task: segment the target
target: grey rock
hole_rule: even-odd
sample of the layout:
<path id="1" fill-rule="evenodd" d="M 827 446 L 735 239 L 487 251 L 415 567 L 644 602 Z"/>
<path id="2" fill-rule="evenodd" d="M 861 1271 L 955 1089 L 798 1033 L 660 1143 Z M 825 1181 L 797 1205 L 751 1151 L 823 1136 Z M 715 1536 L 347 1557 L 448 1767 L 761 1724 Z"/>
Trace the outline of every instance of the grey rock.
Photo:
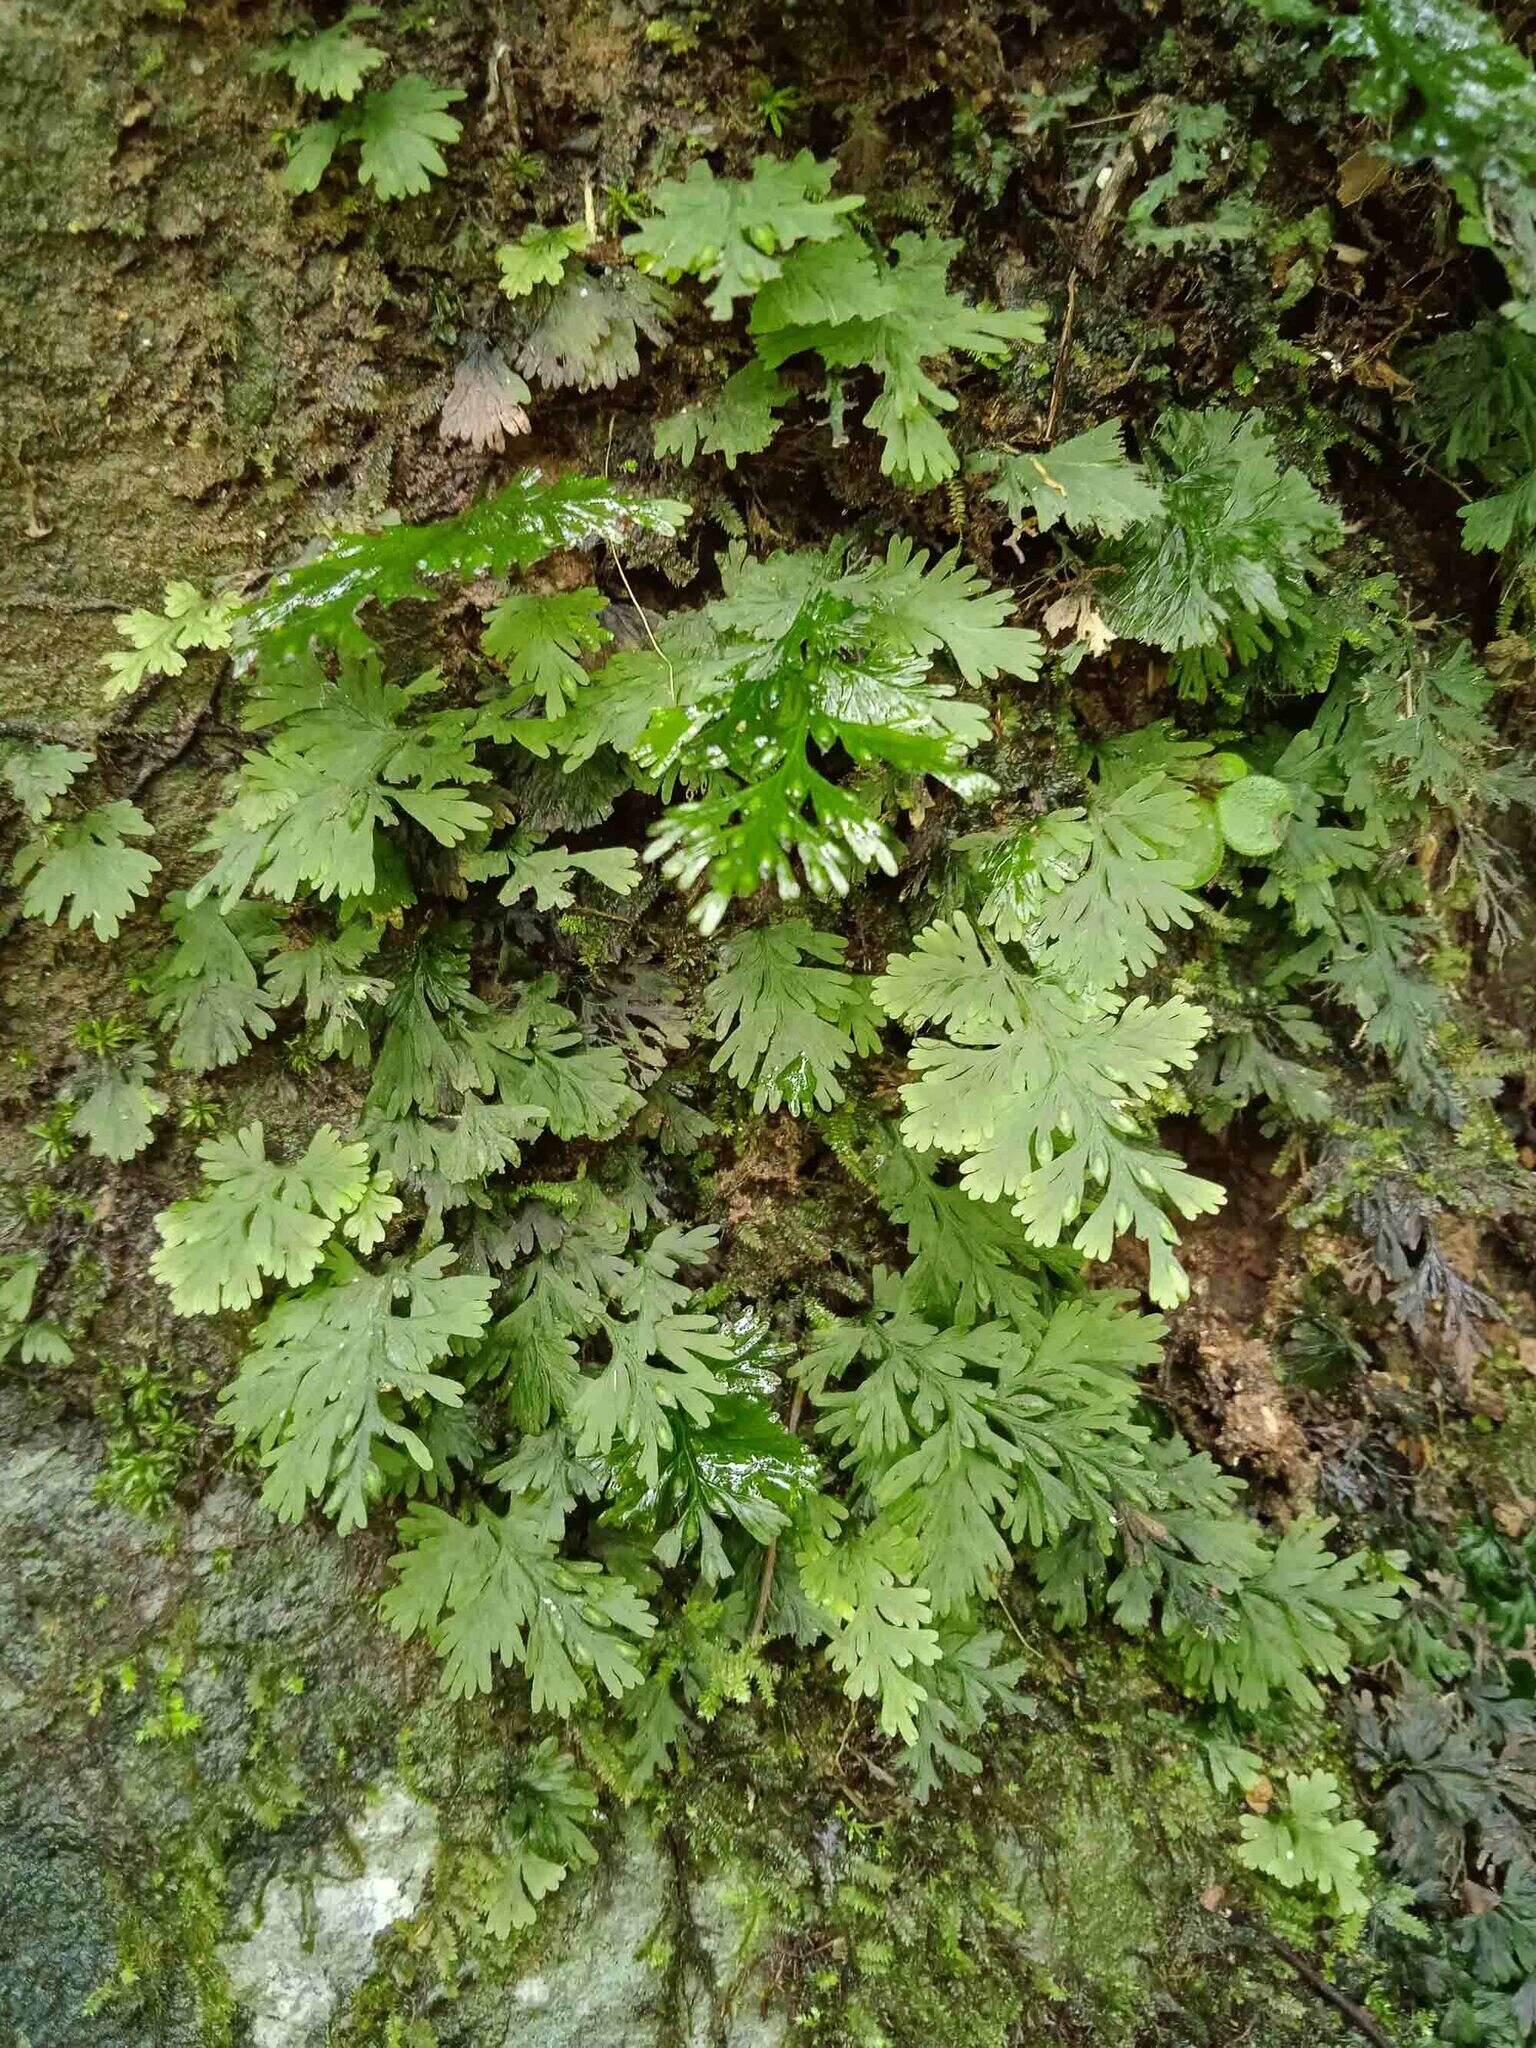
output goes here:
<path id="1" fill-rule="evenodd" d="M 529 1964 L 508 1989 L 506 2030 L 497 2048 L 647 2048 L 667 2037 L 693 2048 L 779 2048 L 787 2028 L 782 2011 L 764 2015 L 741 1950 L 741 1925 L 727 1884 L 709 1877 L 682 1905 L 690 1932 L 679 1971 L 662 1967 L 678 1932 L 677 1874 L 663 1846 L 633 1814 L 597 1871 L 580 1887 L 572 1886 L 540 1923 L 540 1960 Z M 678 2031 L 668 2036 L 668 2019 Z"/>
<path id="2" fill-rule="evenodd" d="M 353 1832 L 361 1867 L 349 1873 L 335 1869 L 335 1858 L 271 1883 L 248 1912 L 245 1934 L 219 1948 L 237 2001 L 249 2012 L 252 2048 L 305 2048 L 322 2041 L 331 2016 L 369 1972 L 376 1938 L 395 1922 L 411 1917 L 419 1905 L 435 1852 L 437 1832 L 435 1812 L 395 1783 L 384 1787 Z"/>
<path id="3" fill-rule="evenodd" d="M 503 2048 L 625 2048 L 654 2039 L 661 2001 L 661 1979 L 645 1965 L 641 1951 L 664 1924 L 672 1873 L 657 1844 L 637 1826 L 628 1825 L 615 1848 L 584 1886 L 569 1888 L 541 1931 L 546 1959 L 531 1967 L 508 1988 L 510 2014 Z"/>

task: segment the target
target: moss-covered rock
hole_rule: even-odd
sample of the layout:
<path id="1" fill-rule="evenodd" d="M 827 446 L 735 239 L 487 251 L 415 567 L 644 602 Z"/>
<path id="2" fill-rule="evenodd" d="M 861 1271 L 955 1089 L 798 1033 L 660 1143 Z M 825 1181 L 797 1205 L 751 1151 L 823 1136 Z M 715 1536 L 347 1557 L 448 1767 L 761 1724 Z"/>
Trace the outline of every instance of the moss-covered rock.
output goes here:
<path id="1" fill-rule="evenodd" d="M 280 1530 L 240 1479 L 225 1480 L 194 1510 L 152 1521 L 100 1500 L 101 1445 L 87 1428 L 19 1429 L 15 1403 L 7 1416 L 20 1441 L 0 1464 L 0 1630 L 5 1742 L 0 1757 L 0 1975 L 7 2043 L 92 2048 L 306 2048 L 412 2039 L 398 2029 L 427 2023 L 439 2048 L 749 2048 L 856 2038 L 1000 2048 L 1017 2040 L 1142 2039 L 1168 2009 L 1196 2015 L 1210 2041 L 1262 1978 L 1201 1895 L 1230 1872 L 1231 1817 L 1211 1790 L 1186 1731 L 1137 1659 L 1102 1652 L 1042 1687 L 1039 1716 L 992 1743 L 983 1775 L 918 1809 L 867 1787 L 855 1804 L 841 1788 L 837 1749 L 845 1719 L 834 1696 L 806 1688 L 788 1719 L 730 1707 L 701 1736 L 692 1774 L 596 1828 L 597 1866 L 571 1876 L 528 1931 L 503 1944 L 465 1936 L 439 1842 L 456 1833 L 487 1745 L 527 1739 L 478 1717 L 439 1708 L 431 1664 L 409 1660 L 378 1626 L 353 1550 L 312 1529 Z M 1266 1981 L 1263 2043 L 1328 2039 L 1291 1986 Z"/>
<path id="2" fill-rule="evenodd" d="M 435 1814 L 396 1783 L 378 1787 L 339 1855 L 314 1861 L 264 1888 L 247 1906 L 244 1925 L 219 1949 L 237 2005 L 248 2020 L 252 2048 L 291 2048 L 291 2044 L 322 2041 L 334 2011 L 369 1972 L 375 1938 L 397 1921 L 410 1918 L 419 1905 L 431 1868 L 436 1842 Z"/>

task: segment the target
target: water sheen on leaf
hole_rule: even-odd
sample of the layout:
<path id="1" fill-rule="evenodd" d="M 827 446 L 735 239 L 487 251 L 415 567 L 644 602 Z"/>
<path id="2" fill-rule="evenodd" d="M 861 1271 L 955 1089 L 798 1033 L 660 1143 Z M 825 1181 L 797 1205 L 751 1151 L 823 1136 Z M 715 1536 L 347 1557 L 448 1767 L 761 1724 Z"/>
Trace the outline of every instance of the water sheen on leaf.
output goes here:
<path id="1" fill-rule="evenodd" d="M 552 479 L 530 468 L 499 492 L 454 517 L 423 526 L 395 525 L 372 533 L 339 535 L 317 559 L 276 572 L 264 592 L 239 615 L 240 643 L 258 648 L 264 661 L 305 650 L 312 636 L 359 648 L 368 644 L 356 616 L 366 602 L 388 607 L 408 597 L 429 598 L 434 594 L 429 577 L 452 577 L 464 582 L 528 567 L 551 553 L 597 539 L 619 541 L 627 528 L 668 535 L 678 531 L 690 508 L 676 501 L 645 498 L 601 478 L 576 475 Z"/>

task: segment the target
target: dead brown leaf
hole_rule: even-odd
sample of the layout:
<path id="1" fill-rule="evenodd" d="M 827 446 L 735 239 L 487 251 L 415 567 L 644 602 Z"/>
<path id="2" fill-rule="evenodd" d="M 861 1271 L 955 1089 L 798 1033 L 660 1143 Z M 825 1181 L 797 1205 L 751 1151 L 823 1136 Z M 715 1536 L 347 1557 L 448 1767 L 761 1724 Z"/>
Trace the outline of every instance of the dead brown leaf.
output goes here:
<path id="1" fill-rule="evenodd" d="M 1063 596 L 1046 609 L 1043 622 L 1047 633 L 1053 637 L 1059 634 L 1069 634 L 1084 641 L 1091 654 L 1099 656 L 1107 651 L 1115 637 L 1095 607 L 1091 596 L 1086 591 Z"/>
<path id="2" fill-rule="evenodd" d="M 1340 167 L 1336 190 L 1338 201 L 1346 207 L 1357 204 L 1389 179 L 1392 168 L 1384 159 L 1369 150 L 1359 150 L 1352 154 Z"/>
<path id="3" fill-rule="evenodd" d="M 506 435 L 517 436 L 529 431 L 529 419 L 523 403 L 530 397 L 529 388 L 521 377 L 509 367 L 498 348 L 472 348 L 458 368 L 439 420 L 439 435 L 441 440 L 465 442 L 476 449 L 501 453 Z"/>

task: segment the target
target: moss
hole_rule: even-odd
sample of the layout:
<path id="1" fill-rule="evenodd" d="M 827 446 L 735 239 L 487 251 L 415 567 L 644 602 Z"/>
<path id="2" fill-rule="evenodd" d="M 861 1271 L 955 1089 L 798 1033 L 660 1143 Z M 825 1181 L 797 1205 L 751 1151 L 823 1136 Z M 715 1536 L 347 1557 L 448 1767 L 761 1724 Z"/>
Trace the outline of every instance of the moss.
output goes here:
<path id="1" fill-rule="evenodd" d="M 708 1870 L 738 1892 L 740 1927 L 765 1930 L 764 1954 L 743 1974 L 744 1996 L 765 1978 L 782 1987 L 793 2015 L 792 2038 L 828 2048 L 868 2042 L 922 2048 L 937 2038 L 972 2048 L 1154 2038 L 1169 2013 L 1184 2013 L 1193 2040 L 1226 2041 L 1241 2016 L 1262 2048 L 1341 2039 L 1308 1997 L 1244 1942 L 1227 1913 L 1200 1904 L 1213 1886 L 1234 1885 L 1232 1800 L 1215 1796 L 1191 1725 L 1133 1649 L 1088 1641 L 1074 1662 L 1041 1642 L 1033 1666 L 1039 1717 L 989 1732 L 983 1776 L 948 1782 L 926 1807 L 914 1808 L 849 1751 L 845 1703 L 797 1675 L 767 1714 L 727 1707 L 699 1745 L 687 1772 L 655 1794 L 655 1823 L 686 1843 L 694 1887 Z"/>
<path id="2" fill-rule="evenodd" d="M 31 1973 L 8 1970 L 13 2023 L 35 2041 L 219 2043 L 233 2022 L 218 1949 L 235 1911 L 275 1869 L 297 1865 L 318 1843 L 343 1841 L 368 1787 L 388 1763 L 411 1677 L 376 1630 L 336 1544 L 270 1525 L 244 1490 L 228 1487 L 193 1512 L 148 1519 L 102 1498 L 103 1465 L 87 1435 L 53 1430 L 0 1465 L 0 1550 L 5 1584 L 16 1589 L 4 1616 L 5 1724 L 0 1750 L 1 1859 L 17 1879 L 15 1901 L 53 1899 L 52 1919 L 0 1931 L 0 1949 L 19 1941 L 34 1954 Z"/>

